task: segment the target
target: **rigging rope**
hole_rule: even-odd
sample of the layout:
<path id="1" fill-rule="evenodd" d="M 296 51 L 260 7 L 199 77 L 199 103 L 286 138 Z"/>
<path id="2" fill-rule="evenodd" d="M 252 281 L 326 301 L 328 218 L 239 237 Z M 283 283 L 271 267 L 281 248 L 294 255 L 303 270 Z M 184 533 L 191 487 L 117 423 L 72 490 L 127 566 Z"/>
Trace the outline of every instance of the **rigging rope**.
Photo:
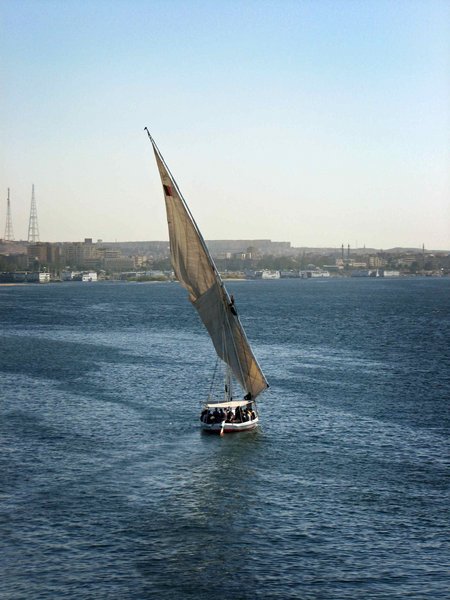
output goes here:
<path id="1" fill-rule="evenodd" d="M 218 367 L 219 361 L 220 360 L 218 356 L 216 356 L 216 360 L 212 378 L 209 392 L 208 396 L 208 400 L 211 400 L 212 398 L 212 393 L 214 384 L 216 379 L 216 375 Z"/>

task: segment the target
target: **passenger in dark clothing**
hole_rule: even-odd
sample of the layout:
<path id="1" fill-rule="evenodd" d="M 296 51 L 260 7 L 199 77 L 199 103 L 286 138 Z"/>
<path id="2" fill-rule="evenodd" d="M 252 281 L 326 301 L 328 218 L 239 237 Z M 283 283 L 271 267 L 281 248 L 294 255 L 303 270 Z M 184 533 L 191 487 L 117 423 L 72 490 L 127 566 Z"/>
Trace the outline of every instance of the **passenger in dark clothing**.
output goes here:
<path id="1" fill-rule="evenodd" d="M 237 316 L 237 312 L 235 306 L 235 302 L 233 294 L 232 296 L 231 294 L 230 299 L 229 306 L 230 310 L 233 315 Z"/>

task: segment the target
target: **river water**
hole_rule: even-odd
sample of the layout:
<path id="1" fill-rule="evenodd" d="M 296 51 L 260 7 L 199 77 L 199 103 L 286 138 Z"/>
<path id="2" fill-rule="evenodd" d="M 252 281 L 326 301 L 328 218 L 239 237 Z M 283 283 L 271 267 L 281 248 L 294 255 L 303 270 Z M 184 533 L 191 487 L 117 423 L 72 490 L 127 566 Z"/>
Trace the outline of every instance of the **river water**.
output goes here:
<path id="1" fill-rule="evenodd" d="M 272 387 L 259 399 L 261 426 L 257 432 L 220 437 L 201 434 L 198 421 L 200 402 L 206 398 L 215 361 L 209 338 L 180 286 L 173 284 L 77 283 L 0 287 L 0 598 L 5 599 L 249 599 L 448 599 L 449 513 L 448 459 L 450 379 L 450 279 L 381 279 L 247 281 L 228 283 L 256 355 Z"/>

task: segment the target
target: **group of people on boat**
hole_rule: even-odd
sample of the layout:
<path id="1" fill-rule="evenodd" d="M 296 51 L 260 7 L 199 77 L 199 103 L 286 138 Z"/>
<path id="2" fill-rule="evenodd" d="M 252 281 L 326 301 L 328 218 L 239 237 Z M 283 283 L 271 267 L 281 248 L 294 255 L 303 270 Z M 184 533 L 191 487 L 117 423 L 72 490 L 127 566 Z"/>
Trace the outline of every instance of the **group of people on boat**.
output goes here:
<path id="1" fill-rule="evenodd" d="M 243 407 L 238 406 L 233 410 L 231 407 L 210 409 L 204 409 L 201 414 L 201 421 L 208 424 L 220 424 L 224 422 L 229 423 L 241 423 L 251 421 L 256 419 L 256 413 L 251 404 L 248 405 Z"/>

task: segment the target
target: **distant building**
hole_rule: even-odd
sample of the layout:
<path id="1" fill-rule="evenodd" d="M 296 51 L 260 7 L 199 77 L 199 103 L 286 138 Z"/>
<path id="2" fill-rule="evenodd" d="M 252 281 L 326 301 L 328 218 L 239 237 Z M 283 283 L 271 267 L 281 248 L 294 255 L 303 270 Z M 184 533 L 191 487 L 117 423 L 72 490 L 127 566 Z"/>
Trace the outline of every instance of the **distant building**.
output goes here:
<path id="1" fill-rule="evenodd" d="M 46 242 L 35 242 L 37 243 L 30 244 L 27 249 L 28 262 L 31 264 L 35 261 L 37 261 L 41 264 L 52 265 L 59 262 L 61 257 L 60 245 Z"/>
<path id="2" fill-rule="evenodd" d="M 385 267 L 387 263 L 386 259 L 383 258 L 377 255 L 375 256 L 370 255 L 372 256 L 369 256 L 369 267 L 373 267 L 378 268 Z"/>
<path id="3" fill-rule="evenodd" d="M 92 238 L 86 238 L 84 242 L 80 242 L 64 243 L 62 249 L 62 257 L 65 264 L 72 266 L 81 267 L 85 266 L 87 267 L 91 266 L 92 267 L 99 266 L 99 255 L 96 244 L 92 243 Z"/>
<path id="4" fill-rule="evenodd" d="M 0 283 L 46 283 L 50 282 L 50 273 L 46 272 L 36 272 L 18 271 L 14 271 L 16 272 L 0 273 Z"/>
<path id="5" fill-rule="evenodd" d="M 152 258 L 144 255 L 136 255 L 132 257 L 134 261 L 134 263 L 137 269 L 141 269 L 140 268 L 145 266 L 152 262 Z"/>
<path id="6" fill-rule="evenodd" d="M 386 270 L 382 271 L 382 276 L 385 277 L 396 277 L 400 276 L 400 272 L 397 270 Z"/>
<path id="7" fill-rule="evenodd" d="M 96 282 L 98 278 L 97 277 L 97 273 L 92 271 L 90 272 L 86 272 L 82 273 L 82 276 L 81 281 L 84 282 Z"/>
<path id="8" fill-rule="evenodd" d="M 316 267 L 317 268 L 304 270 L 299 271 L 299 276 L 304 279 L 311 278 L 325 278 L 330 277 L 330 272 L 328 271 L 323 270 Z"/>
<path id="9" fill-rule="evenodd" d="M 124 271 L 130 271 L 135 269 L 135 265 L 134 261 L 132 257 L 125 257 L 120 256 L 112 258 L 104 258 L 103 265 L 106 270 L 113 273 L 116 273 Z"/>
<path id="10" fill-rule="evenodd" d="M 93 271 L 89 271 L 85 272 L 65 270 L 61 272 L 61 281 L 74 281 L 93 282 L 98 280 L 97 272 Z"/>
<path id="11" fill-rule="evenodd" d="M 329 272 L 331 273 L 333 272 L 334 273 L 342 271 L 344 267 L 342 266 L 344 265 L 330 265 L 324 264 L 323 267 L 324 270 Z"/>
<path id="12" fill-rule="evenodd" d="M 300 276 L 299 272 L 294 270 L 284 270 L 280 271 L 280 277 L 283 278 L 299 278 Z"/>
<path id="13" fill-rule="evenodd" d="M 260 255 L 264 254 L 278 256 L 295 253 L 291 246 L 291 242 L 273 242 L 268 239 L 262 239 L 260 240 L 206 240 L 206 244 L 211 253 L 214 258 L 225 257 L 224 255 L 228 253 L 233 254 L 242 253 L 256 255 Z M 251 248 L 250 253 L 246 250 Z"/>
<path id="14" fill-rule="evenodd" d="M 28 269 L 28 254 L 1 254 L 0 256 L 1 268 L 8 271 L 20 271 Z"/>
<path id="15" fill-rule="evenodd" d="M 27 273 L 26 280 L 27 282 L 34 283 L 49 283 L 50 281 L 50 273 L 48 272 L 33 272 L 31 273 Z"/>
<path id="16" fill-rule="evenodd" d="M 280 272 L 281 271 L 265 269 L 261 271 L 261 279 L 280 279 Z"/>
<path id="17" fill-rule="evenodd" d="M 87 238 L 82 242 L 67 243 L 63 245 L 63 255 L 64 263 L 71 267 L 75 267 L 79 270 L 87 270 L 92 271 L 100 269 L 104 269 L 111 272 L 119 272 L 135 269 L 135 261 L 133 257 L 124 257 L 119 247 L 112 248 L 108 246 L 100 246 L 93 242 L 91 238 Z M 146 257 L 140 256 L 140 262 L 144 263 Z"/>

